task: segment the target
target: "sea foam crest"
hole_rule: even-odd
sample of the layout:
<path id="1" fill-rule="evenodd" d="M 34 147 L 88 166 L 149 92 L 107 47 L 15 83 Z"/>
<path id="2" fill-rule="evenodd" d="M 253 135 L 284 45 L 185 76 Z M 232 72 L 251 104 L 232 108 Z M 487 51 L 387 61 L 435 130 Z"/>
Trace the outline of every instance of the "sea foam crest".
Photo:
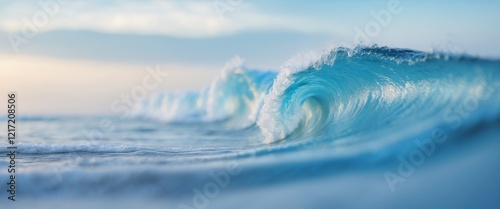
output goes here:
<path id="1" fill-rule="evenodd" d="M 276 75 L 275 71 L 263 71 L 246 69 L 244 62 L 241 58 L 235 57 L 227 63 L 221 74 L 208 86 L 198 92 L 185 92 L 157 93 L 145 101 L 134 111 L 151 118 L 166 122 L 184 123 L 213 122 L 227 122 L 228 126 L 241 127 L 247 126 L 254 123 L 262 105 L 262 101 L 271 86 Z"/>

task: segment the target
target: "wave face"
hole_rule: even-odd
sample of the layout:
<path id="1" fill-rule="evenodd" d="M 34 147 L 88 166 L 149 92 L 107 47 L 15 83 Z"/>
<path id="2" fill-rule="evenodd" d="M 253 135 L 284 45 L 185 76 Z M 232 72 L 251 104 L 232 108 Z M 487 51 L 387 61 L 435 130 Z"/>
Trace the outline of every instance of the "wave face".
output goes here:
<path id="1" fill-rule="evenodd" d="M 493 86 L 500 87 L 499 80 L 498 63 L 473 58 L 466 56 L 419 52 L 410 50 L 373 47 L 359 47 L 352 50 L 343 48 L 336 49 L 319 57 L 306 67 L 298 69 L 292 65 L 284 68 L 277 78 L 265 102 L 257 122 L 268 142 L 273 142 L 287 138 L 304 138 L 322 136 L 337 136 L 388 128 L 394 125 L 403 127 L 416 123 L 438 121 L 444 119 L 438 115 L 462 103 L 466 112 L 474 111 L 480 101 L 490 98 Z M 489 113 L 498 114 L 498 107 L 492 107 Z"/>
<path id="2" fill-rule="evenodd" d="M 137 112 L 152 118 L 168 122 L 192 123 L 221 121 L 233 128 L 242 128 L 256 124 L 262 132 L 264 143 L 273 143 L 288 139 L 307 139 L 324 137 L 337 138 L 358 134 L 366 134 L 378 130 L 396 130 L 407 129 L 414 124 L 423 124 L 423 126 L 436 126 L 447 122 L 452 123 L 457 117 L 464 118 L 463 114 L 480 109 L 478 115 L 498 115 L 499 111 L 496 88 L 500 88 L 499 61 L 486 60 L 464 55 L 454 55 L 443 53 L 427 53 L 413 50 L 382 47 L 360 47 L 352 49 L 338 48 L 323 54 L 306 58 L 296 58 L 287 63 L 280 72 L 252 70 L 244 68 L 240 59 L 236 58 L 228 64 L 222 74 L 206 88 L 199 92 L 158 93 L 141 105 Z M 478 108 L 479 103 L 487 108 Z"/>

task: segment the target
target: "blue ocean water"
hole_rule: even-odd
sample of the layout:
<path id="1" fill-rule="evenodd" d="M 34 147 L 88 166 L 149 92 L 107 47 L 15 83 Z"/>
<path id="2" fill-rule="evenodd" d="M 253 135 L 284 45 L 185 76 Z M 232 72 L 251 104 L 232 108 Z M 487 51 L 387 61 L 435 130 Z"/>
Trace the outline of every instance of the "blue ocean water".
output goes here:
<path id="1" fill-rule="evenodd" d="M 500 61 L 440 52 L 429 53 L 405 49 L 360 46 L 353 49 L 339 48 L 317 55 L 293 58 L 278 71 L 249 70 L 237 60 L 228 66 L 209 86 L 198 92 L 159 92 L 137 105 L 130 117 L 108 116 L 19 116 L 18 173 L 18 201 L 12 206 L 19 208 L 210 208 L 499 208 L 500 179 Z M 8 167 L 7 158 L 1 158 L 0 167 Z M 9 179 L 3 170 L 0 179 Z M 4 145 L 0 152 L 8 153 Z M 6 191 L 5 183 L 0 188 Z"/>

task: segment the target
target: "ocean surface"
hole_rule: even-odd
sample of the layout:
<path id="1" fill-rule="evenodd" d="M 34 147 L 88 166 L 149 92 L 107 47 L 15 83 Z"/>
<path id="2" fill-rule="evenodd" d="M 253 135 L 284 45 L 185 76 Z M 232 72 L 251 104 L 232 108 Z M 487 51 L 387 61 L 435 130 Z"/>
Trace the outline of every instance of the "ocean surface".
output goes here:
<path id="1" fill-rule="evenodd" d="M 226 209 L 286 208 L 290 209 L 345 208 L 500 208 L 500 60 L 486 59 L 467 55 L 442 52 L 425 52 L 374 46 L 353 49 L 339 48 L 316 55 L 305 55 L 290 59 L 281 69 L 267 71 L 246 68 L 238 59 L 233 60 L 211 84 L 198 92 L 158 92 L 136 105 L 128 115 L 104 116 L 34 116 L 19 113 L 17 129 L 17 191 L 15 204 L 7 200 L 7 157 L 6 128 L 0 129 L 2 141 L 0 164 L 0 208 L 80 208 L 215 208 Z M 6 119 L 0 122 L 2 128 L 6 126 Z"/>

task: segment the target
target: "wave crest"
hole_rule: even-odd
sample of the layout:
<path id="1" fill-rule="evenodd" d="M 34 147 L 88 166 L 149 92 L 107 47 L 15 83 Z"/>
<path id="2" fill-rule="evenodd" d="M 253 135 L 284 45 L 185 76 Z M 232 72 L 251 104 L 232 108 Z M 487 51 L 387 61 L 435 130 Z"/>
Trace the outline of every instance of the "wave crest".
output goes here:
<path id="1" fill-rule="evenodd" d="M 499 91 L 486 102 L 480 97 L 484 89 L 497 85 L 500 89 L 499 61 L 481 59 L 465 55 L 456 55 L 444 53 L 428 53 L 406 49 L 399 49 L 375 46 L 369 47 L 359 46 L 353 49 L 339 48 L 317 55 L 311 54 L 292 59 L 286 63 L 280 72 L 253 70 L 245 68 L 241 59 L 236 58 L 229 62 L 222 74 L 200 92 L 187 92 L 159 93 L 142 103 L 136 112 L 149 118 L 172 123 L 191 123 L 220 122 L 224 128 L 233 128 L 238 129 L 256 125 L 260 128 L 266 143 L 272 143 L 287 139 L 295 139 L 324 137 L 335 138 L 357 134 L 370 134 L 377 130 L 405 129 L 416 124 L 428 124 L 437 125 L 443 121 L 443 113 L 470 99 L 481 100 L 489 109 L 482 110 L 485 114 L 496 115 L 500 112 L 497 100 Z"/>
<path id="2" fill-rule="evenodd" d="M 203 122 L 225 122 L 229 126 L 243 127 L 254 123 L 262 104 L 262 101 L 271 86 L 276 75 L 275 71 L 264 71 L 245 69 L 243 62 L 239 57 L 235 57 L 234 59 L 228 62 L 222 74 L 215 79 L 211 84 L 199 92 L 185 92 L 157 93 L 149 99 L 144 101 L 135 111 L 141 115 L 151 118 L 166 122 L 184 123 Z"/>
<path id="3" fill-rule="evenodd" d="M 379 129 L 383 126 L 402 126 L 411 124 L 410 120 L 423 122 L 436 121 L 443 118 L 436 118 L 436 113 L 441 112 L 469 97 L 475 97 L 476 93 L 470 89 L 483 88 L 498 80 L 498 74 L 487 61 L 480 63 L 473 57 L 427 53 L 404 49 L 395 49 L 384 47 L 358 47 L 354 49 L 339 48 L 317 57 L 317 60 L 301 70 L 293 66 L 283 68 L 266 98 L 257 123 L 269 144 L 286 138 L 309 138 L 329 136 L 334 137 Z"/>

